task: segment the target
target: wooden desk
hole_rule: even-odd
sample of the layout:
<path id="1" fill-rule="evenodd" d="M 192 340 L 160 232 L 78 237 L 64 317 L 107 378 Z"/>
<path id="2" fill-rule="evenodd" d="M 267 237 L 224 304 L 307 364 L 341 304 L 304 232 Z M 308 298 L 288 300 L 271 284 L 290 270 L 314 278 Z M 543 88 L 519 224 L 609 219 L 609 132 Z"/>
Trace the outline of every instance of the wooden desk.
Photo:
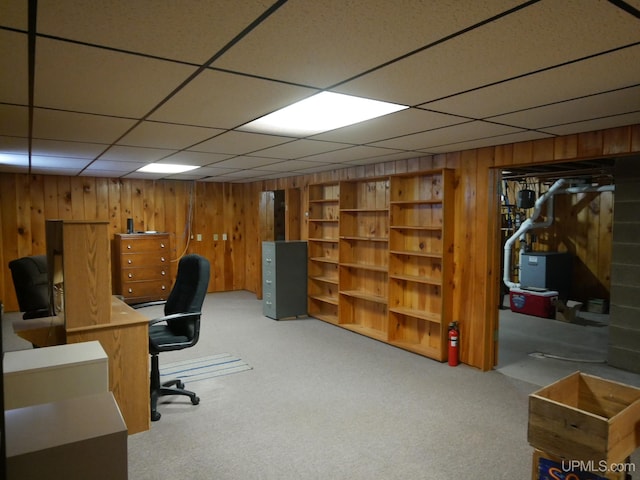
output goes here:
<path id="1" fill-rule="evenodd" d="M 109 388 L 112 392 L 123 415 L 129 435 L 150 429 L 149 366 L 148 341 L 148 318 L 132 308 L 116 297 L 112 295 L 110 322 L 87 326 L 65 329 L 62 319 L 55 317 L 40 319 L 32 324 L 32 320 L 14 322 L 14 329 L 19 336 L 39 346 L 47 346 L 65 343 L 77 343 L 98 340 L 109 357 Z"/>

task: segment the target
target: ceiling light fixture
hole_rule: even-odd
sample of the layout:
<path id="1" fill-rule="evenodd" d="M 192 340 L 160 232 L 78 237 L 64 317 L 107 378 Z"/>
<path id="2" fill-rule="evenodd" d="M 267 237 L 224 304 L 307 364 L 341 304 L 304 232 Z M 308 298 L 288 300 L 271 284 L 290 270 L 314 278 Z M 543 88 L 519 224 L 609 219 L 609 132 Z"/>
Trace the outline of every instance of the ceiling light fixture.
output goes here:
<path id="1" fill-rule="evenodd" d="M 321 92 L 244 125 L 240 129 L 254 132 L 298 136 L 308 136 L 354 124 L 409 108 L 408 106 L 330 92 Z"/>
<path id="2" fill-rule="evenodd" d="M 184 165 L 175 164 L 155 163 L 151 163 L 137 170 L 137 171 L 141 172 L 152 173 L 159 173 L 174 174 L 181 173 L 193 170 L 201 167 L 198 166 Z"/>

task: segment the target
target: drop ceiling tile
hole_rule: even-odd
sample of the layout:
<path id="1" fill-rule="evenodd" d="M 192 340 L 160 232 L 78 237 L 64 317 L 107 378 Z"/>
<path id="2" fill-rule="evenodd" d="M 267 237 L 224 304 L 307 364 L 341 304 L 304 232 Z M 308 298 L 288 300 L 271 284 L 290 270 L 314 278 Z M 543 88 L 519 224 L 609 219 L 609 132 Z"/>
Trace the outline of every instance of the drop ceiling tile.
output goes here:
<path id="1" fill-rule="evenodd" d="M 125 162 L 129 161 L 149 163 L 154 162 L 169 156 L 177 151 L 169 149 L 160 149 L 144 147 L 135 147 L 115 145 L 109 148 L 100 158 L 102 160 L 118 161 Z"/>
<path id="2" fill-rule="evenodd" d="M 29 163 L 29 159 L 28 155 L 24 154 L 8 153 L 2 152 L 0 155 L 0 172 L 8 172 L 23 171 L 24 167 L 28 170 Z"/>
<path id="3" fill-rule="evenodd" d="M 640 41 L 640 32 L 637 19 L 606 2 L 589 2 L 589 8 L 585 8 L 582 2 L 550 2 L 536 3 L 514 13 L 362 77 L 346 83 L 335 89 L 343 93 L 353 94 L 410 105 L 416 105 L 524 74 L 613 48 Z"/>
<path id="4" fill-rule="evenodd" d="M 114 142 L 134 125 L 134 121 L 126 119 L 51 110 L 36 108 L 34 112 L 34 138 L 95 143 L 105 143 L 110 144 Z"/>
<path id="5" fill-rule="evenodd" d="M 238 171 L 240 169 L 234 168 L 222 168 L 215 165 L 212 166 L 207 166 L 199 168 L 198 171 L 200 173 L 205 177 L 210 176 L 218 176 L 227 173 Z"/>
<path id="6" fill-rule="evenodd" d="M 597 119 L 563 125 L 560 125 L 548 128 L 544 128 L 544 131 L 556 135 L 569 135 L 577 133 L 598 130 L 630 125 L 640 124 L 640 112 L 633 112 L 631 113 L 598 119 Z"/>
<path id="7" fill-rule="evenodd" d="M 262 150 L 256 153 L 262 156 L 283 159 L 292 159 L 342 149 L 348 146 L 344 144 L 322 141 L 302 139 Z"/>
<path id="8" fill-rule="evenodd" d="M 272 78 L 324 88 L 398 57 L 509 8 L 517 3 L 513 1 L 439 2 L 421 2 L 413 0 L 399 0 L 388 2 L 327 0 L 320 2 L 288 2 L 273 15 L 217 61 L 214 66 Z"/>
<path id="9" fill-rule="evenodd" d="M 137 146 L 172 149 L 184 149 L 219 134 L 224 131 L 217 129 L 155 122 L 143 121 L 117 143 L 121 145 Z"/>
<path id="10" fill-rule="evenodd" d="M 0 104 L 0 135 L 7 136 L 28 137 L 29 129 L 29 113 L 27 107 Z"/>
<path id="11" fill-rule="evenodd" d="M 32 166 L 31 173 L 77 175 L 87 166 L 90 161 L 86 159 L 82 159 L 58 157 L 32 155 L 31 160 Z"/>
<path id="12" fill-rule="evenodd" d="M 78 176 L 85 177 L 91 177 L 112 178 L 118 178 L 122 176 L 122 172 L 115 170 L 84 170 L 78 174 Z"/>
<path id="13" fill-rule="evenodd" d="M 261 169 L 265 170 L 283 172 L 291 172 L 311 168 L 315 168 L 319 167 L 318 162 L 313 162 L 302 160 L 286 160 L 281 162 L 272 164 L 264 167 Z M 331 168 L 335 168 L 335 165 L 327 163 L 326 165 L 331 165 Z"/>
<path id="14" fill-rule="evenodd" d="M 27 35 L 8 31 L 0 30 L 0 102 L 28 105 L 28 51 L 27 49 L 28 41 Z"/>
<path id="15" fill-rule="evenodd" d="M 249 77 L 208 70 L 199 75 L 148 118 L 153 120 L 228 129 L 239 126 L 282 107 L 314 94 L 315 90 Z"/>
<path id="16" fill-rule="evenodd" d="M 198 170 L 194 170 L 189 172 L 169 175 L 165 177 L 166 179 L 177 180 L 199 180 L 207 176 L 203 174 Z"/>
<path id="17" fill-rule="evenodd" d="M 281 162 L 279 159 L 260 157 L 246 156 L 238 156 L 233 158 L 216 163 L 214 166 L 218 168 L 222 167 L 226 168 L 241 169 L 250 169 L 264 167 L 266 168 L 269 165 Z"/>
<path id="18" fill-rule="evenodd" d="M 22 137 L 0 136 L 0 154 L 28 154 L 28 139 Z"/>
<path id="19" fill-rule="evenodd" d="M 200 64 L 207 60 L 222 48 L 272 4 L 272 0 L 253 0 L 226 2 L 201 0 L 191 1 L 186 4 L 179 2 L 120 1 L 112 0 L 96 2 L 89 0 L 42 1 L 38 2 L 38 27 L 40 32 L 51 35 L 70 38 L 74 40 L 138 52 L 161 57 L 183 60 Z"/>
<path id="20" fill-rule="evenodd" d="M 0 4 L 0 25 L 12 28 L 14 28 L 26 31 L 28 28 L 28 8 L 29 2 L 22 0 L 3 0 Z"/>
<path id="21" fill-rule="evenodd" d="M 385 162 L 416 158 L 422 155 L 417 152 L 412 151 L 408 152 L 401 152 L 391 151 L 394 153 L 390 153 L 373 157 L 367 157 L 359 159 L 349 160 L 351 161 L 343 162 L 352 165 L 368 165 L 368 164 Z"/>
<path id="22" fill-rule="evenodd" d="M 313 139 L 317 139 L 337 142 L 365 144 L 400 136 L 463 122 L 467 120 L 454 116 L 426 111 L 421 109 L 412 108 L 349 126 L 323 133 L 312 137 Z"/>
<path id="23" fill-rule="evenodd" d="M 96 160 L 87 166 L 86 172 L 101 171 L 108 171 L 117 172 L 118 176 L 135 171 L 147 164 L 147 162 L 128 162 L 105 160 Z"/>
<path id="24" fill-rule="evenodd" d="M 34 102 L 37 106 L 55 108 L 81 112 L 138 118 L 145 115 L 195 71 L 193 67 L 69 43 L 39 37 L 37 47 Z"/>
<path id="25" fill-rule="evenodd" d="M 445 153 L 492 146 L 510 143 L 515 143 L 552 137 L 552 135 L 534 131 L 522 131 L 520 132 L 477 139 L 464 142 L 458 142 L 446 145 L 442 145 L 433 147 L 429 147 L 428 152 L 432 154 Z"/>
<path id="26" fill-rule="evenodd" d="M 429 109 L 476 118 L 483 118 L 533 107 L 628 86 L 640 83 L 640 70 L 637 66 L 637 60 L 640 56 L 640 45 L 621 50 L 513 80 L 422 105 Z M 609 72 L 615 72 L 614 76 Z"/>
<path id="27" fill-rule="evenodd" d="M 74 158 L 94 159 L 108 148 L 108 145 L 103 144 L 91 143 L 71 142 L 37 139 L 33 139 L 32 152 L 37 155 L 64 156 Z"/>
<path id="28" fill-rule="evenodd" d="M 397 138 L 390 140 L 375 143 L 373 145 L 381 147 L 411 150 L 419 150 L 427 152 L 431 152 L 430 148 L 450 144 L 456 142 L 475 140 L 518 132 L 521 129 L 478 121 L 475 121 L 451 127 L 446 127 Z"/>
<path id="29" fill-rule="evenodd" d="M 164 160 L 167 162 L 188 165 L 194 165 L 203 166 L 212 164 L 216 164 L 231 157 L 232 155 L 200 152 L 182 151 L 169 156 Z"/>
<path id="30" fill-rule="evenodd" d="M 340 163 L 367 158 L 371 158 L 391 153 L 393 150 L 383 148 L 379 148 L 371 146 L 356 146 L 320 154 L 304 157 L 303 160 L 315 162 L 334 163 Z"/>
<path id="31" fill-rule="evenodd" d="M 243 170 L 232 172 L 226 173 L 219 176 L 225 180 L 242 179 L 249 179 L 263 176 L 264 175 L 270 174 L 273 172 L 263 170 L 253 169 L 251 170 Z"/>
<path id="32" fill-rule="evenodd" d="M 490 120 L 519 127 L 535 129 L 593 119 L 636 111 L 640 111 L 640 86 L 582 98 L 574 100 L 522 111 L 516 113 L 492 117 Z"/>
<path id="33" fill-rule="evenodd" d="M 293 141 L 291 137 L 286 137 L 235 131 L 227 131 L 227 132 L 192 147 L 188 150 L 203 152 L 210 152 L 239 155 L 249 153 L 280 144 Z"/>

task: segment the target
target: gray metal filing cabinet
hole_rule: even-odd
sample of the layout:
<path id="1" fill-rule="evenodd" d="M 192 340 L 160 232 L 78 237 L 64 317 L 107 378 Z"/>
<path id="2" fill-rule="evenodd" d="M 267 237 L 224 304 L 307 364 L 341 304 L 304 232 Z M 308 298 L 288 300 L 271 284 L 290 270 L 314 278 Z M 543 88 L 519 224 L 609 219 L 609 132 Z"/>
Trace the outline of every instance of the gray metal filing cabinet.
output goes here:
<path id="1" fill-rule="evenodd" d="M 271 241 L 262 243 L 263 300 L 263 314 L 268 317 L 274 319 L 307 315 L 307 241 Z"/>

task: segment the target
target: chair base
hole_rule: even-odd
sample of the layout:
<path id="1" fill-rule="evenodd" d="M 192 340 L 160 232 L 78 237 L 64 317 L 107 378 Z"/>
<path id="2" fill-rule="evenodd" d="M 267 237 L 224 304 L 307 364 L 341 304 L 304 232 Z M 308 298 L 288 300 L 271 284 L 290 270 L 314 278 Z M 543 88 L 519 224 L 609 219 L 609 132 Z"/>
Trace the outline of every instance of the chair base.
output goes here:
<path id="1" fill-rule="evenodd" d="M 201 399 L 193 392 L 184 389 L 184 383 L 178 379 L 173 380 L 160 384 L 159 377 L 158 355 L 152 355 L 150 397 L 151 421 L 160 421 L 161 415 L 157 410 L 157 404 L 159 397 L 171 395 L 180 395 L 189 397 L 193 405 L 198 405 Z"/>

